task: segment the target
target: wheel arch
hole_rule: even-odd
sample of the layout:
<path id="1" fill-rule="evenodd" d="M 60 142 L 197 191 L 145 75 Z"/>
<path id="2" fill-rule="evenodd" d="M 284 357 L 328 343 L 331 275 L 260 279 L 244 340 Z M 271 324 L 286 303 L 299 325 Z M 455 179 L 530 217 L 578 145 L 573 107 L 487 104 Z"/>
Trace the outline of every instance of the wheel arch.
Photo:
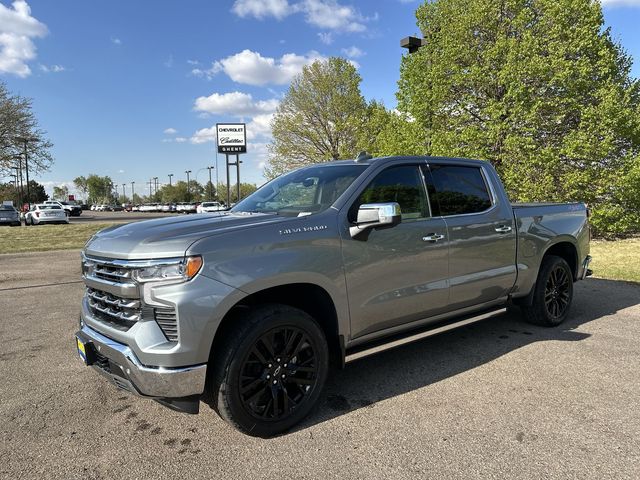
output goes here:
<path id="1" fill-rule="evenodd" d="M 322 329 L 327 340 L 331 361 L 341 366 L 344 360 L 344 348 L 343 337 L 340 332 L 338 313 L 335 302 L 327 290 L 315 283 L 288 283 L 262 289 L 249 294 L 236 302 L 227 312 L 222 319 L 217 329 L 212 342 L 210 353 L 210 361 L 214 361 L 218 347 L 224 340 L 225 336 L 232 334 L 238 322 L 242 322 L 242 312 L 257 305 L 270 304 L 281 304 L 297 308 L 305 312 L 315 319 Z"/>
<path id="2" fill-rule="evenodd" d="M 578 253 L 576 245 L 572 242 L 567 240 L 562 240 L 548 247 L 544 253 L 541 260 L 541 265 L 543 259 L 548 256 L 551 255 L 557 256 L 564 259 L 568 264 L 572 272 L 574 282 L 577 279 L 579 262 L 578 261 Z"/>

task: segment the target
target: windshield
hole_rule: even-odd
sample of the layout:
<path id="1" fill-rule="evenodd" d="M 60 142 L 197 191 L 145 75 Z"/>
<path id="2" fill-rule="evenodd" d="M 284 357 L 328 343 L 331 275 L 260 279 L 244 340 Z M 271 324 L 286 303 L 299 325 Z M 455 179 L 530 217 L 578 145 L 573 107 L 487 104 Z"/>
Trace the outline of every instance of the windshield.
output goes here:
<path id="1" fill-rule="evenodd" d="M 329 165 L 325 164 L 308 167 L 291 172 L 275 179 L 265 185 L 230 210 L 236 212 L 274 213 L 287 216 L 302 216 L 320 212 L 330 207 L 337 199 L 367 167 L 366 165 Z"/>

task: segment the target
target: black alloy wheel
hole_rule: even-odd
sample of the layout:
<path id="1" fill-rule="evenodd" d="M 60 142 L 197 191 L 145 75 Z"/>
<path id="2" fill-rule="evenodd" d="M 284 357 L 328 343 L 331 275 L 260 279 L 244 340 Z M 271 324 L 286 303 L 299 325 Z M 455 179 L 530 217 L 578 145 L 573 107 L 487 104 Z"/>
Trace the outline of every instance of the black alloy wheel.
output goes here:
<path id="1" fill-rule="evenodd" d="M 279 420 L 288 416 L 306 399 L 318 380 L 318 363 L 315 351 L 307 333 L 300 329 L 292 326 L 283 326 L 269 331 L 259 338 L 243 361 L 239 386 L 239 392 L 242 403 L 247 412 L 258 419 Z"/>
<path id="2" fill-rule="evenodd" d="M 573 296 L 573 273 L 567 262 L 563 258 L 552 255 L 548 255 L 543 258 L 534 289 L 531 305 L 525 305 L 521 307 L 526 320 L 531 323 L 543 326 L 557 326 L 568 317 Z"/>
<path id="3" fill-rule="evenodd" d="M 554 319 L 559 319 L 565 314 L 570 304 L 570 285 L 571 281 L 567 272 L 561 265 L 557 265 L 550 273 L 545 286 L 545 305 L 548 315 Z"/>
<path id="4" fill-rule="evenodd" d="M 219 341 L 213 344 L 204 399 L 225 420 L 238 429 L 249 435 L 261 437 L 270 437 L 287 431 L 308 415 L 317 404 L 329 370 L 329 351 L 324 332 L 314 318 L 300 309 L 280 304 L 268 304 L 238 309 L 226 324 Z"/>

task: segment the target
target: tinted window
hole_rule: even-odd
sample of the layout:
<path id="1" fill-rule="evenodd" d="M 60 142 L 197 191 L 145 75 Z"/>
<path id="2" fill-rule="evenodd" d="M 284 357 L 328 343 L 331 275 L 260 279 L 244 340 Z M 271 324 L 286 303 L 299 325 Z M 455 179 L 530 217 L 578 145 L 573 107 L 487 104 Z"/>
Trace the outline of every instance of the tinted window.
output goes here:
<path id="1" fill-rule="evenodd" d="M 356 203 L 350 212 L 350 218 L 355 221 L 358 207 L 363 204 L 396 202 L 400 204 L 403 220 L 429 217 L 428 206 L 421 173 L 417 166 L 401 166 L 387 169 L 377 175 L 369 185 L 361 194 Z"/>
<path id="2" fill-rule="evenodd" d="M 490 208 L 491 204 L 490 196 L 480 168 L 474 167 L 452 166 L 433 165 L 429 167 L 432 175 L 433 187 L 428 189 L 432 205 L 438 205 L 440 215 L 455 215 L 481 212 Z"/>
<path id="3" fill-rule="evenodd" d="M 13 206 L 5 205 L 0 205 L 0 210 L 7 211 L 15 211 L 15 208 Z"/>

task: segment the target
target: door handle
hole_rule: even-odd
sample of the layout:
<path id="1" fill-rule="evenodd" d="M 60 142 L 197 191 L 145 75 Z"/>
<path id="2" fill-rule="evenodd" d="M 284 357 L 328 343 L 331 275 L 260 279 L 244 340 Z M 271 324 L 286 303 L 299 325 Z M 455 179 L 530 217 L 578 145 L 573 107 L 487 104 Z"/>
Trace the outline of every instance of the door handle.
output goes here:
<path id="1" fill-rule="evenodd" d="M 512 227 L 503 225 L 499 227 L 494 228 L 496 229 L 494 230 L 499 233 L 507 233 L 511 231 L 512 229 Z"/>
<path id="2" fill-rule="evenodd" d="M 434 242 L 434 243 L 445 238 L 445 236 L 440 234 L 429 234 L 429 235 L 422 237 L 422 240 L 426 242 Z"/>

